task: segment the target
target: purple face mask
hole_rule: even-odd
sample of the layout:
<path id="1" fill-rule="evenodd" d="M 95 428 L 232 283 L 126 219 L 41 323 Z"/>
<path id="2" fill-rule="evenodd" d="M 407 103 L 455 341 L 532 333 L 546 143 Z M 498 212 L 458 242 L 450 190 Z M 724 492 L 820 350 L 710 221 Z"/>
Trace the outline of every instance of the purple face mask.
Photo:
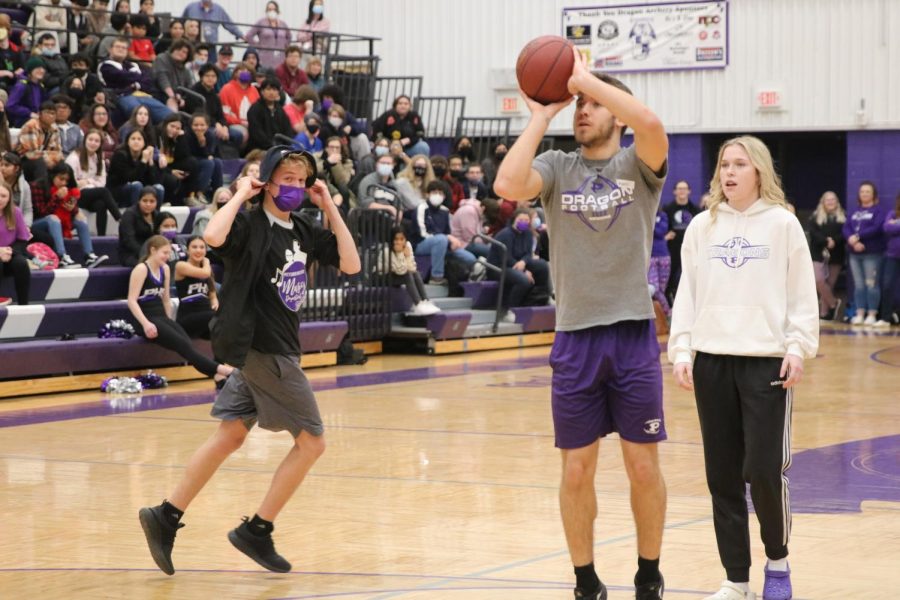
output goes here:
<path id="1" fill-rule="evenodd" d="M 516 221 L 514 226 L 517 230 L 521 232 L 525 232 L 529 230 L 530 228 L 530 223 L 528 222 L 520 221 Z"/>
<path id="2" fill-rule="evenodd" d="M 246 84 L 251 82 L 252 78 L 251 74 L 247 71 L 243 71 L 239 73 L 238 78 L 239 82 Z"/>
<path id="3" fill-rule="evenodd" d="M 299 208 L 303 200 L 305 191 L 303 187 L 297 187 L 280 185 L 278 195 L 273 197 L 274 205 L 280 210 L 286 212 L 290 212 Z"/>
<path id="4" fill-rule="evenodd" d="M 326 110 L 326 111 L 333 105 L 333 101 L 329 98 L 325 98 L 327 99 L 322 100 L 321 105 L 322 109 Z"/>
<path id="5" fill-rule="evenodd" d="M 167 239 L 171 241 L 175 240 L 178 234 L 177 230 L 166 230 L 161 232 L 161 236 L 162 235 Z"/>

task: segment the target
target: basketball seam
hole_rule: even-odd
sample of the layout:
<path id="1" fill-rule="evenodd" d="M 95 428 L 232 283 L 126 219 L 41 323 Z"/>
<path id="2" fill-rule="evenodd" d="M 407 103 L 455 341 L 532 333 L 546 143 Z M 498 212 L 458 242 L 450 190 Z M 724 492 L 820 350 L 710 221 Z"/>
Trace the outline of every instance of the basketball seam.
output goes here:
<path id="1" fill-rule="evenodd" d="M 547 72 L 543 80 L 540 85 L 537 89 L 535 93 L 535 97 L 539 96 L 542 89 L 546 82 L 556 65 L 563 52 L 567 50 L 571 51 L 571 50 L 568 44 L 563 44 L 561 49 L 554 60 L 551 64 L 551 68 Z"/>

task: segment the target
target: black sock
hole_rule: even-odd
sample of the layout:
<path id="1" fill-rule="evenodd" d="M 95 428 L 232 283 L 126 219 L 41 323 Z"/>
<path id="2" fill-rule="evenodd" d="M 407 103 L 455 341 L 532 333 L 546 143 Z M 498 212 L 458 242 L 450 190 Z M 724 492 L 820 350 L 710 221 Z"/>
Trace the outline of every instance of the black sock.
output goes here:
<path id="1" fill-rule="evenodd" d="M 178 525 L 184 513 L 184 512 L 179 509 L 166 500 L 164 500 L 161 505 L 163 514 L 169 524 L 174 527 Z"/>
<path id="2" fill-rule="evenodd" d="M 274 527 L 272 522 L 264 520 L 255 513 L 253 517 L 248 523 L 248 529 L 254 534 L 261 537 L 272 534 Z"/>
<path id="3" fill-rule="evenodd" d="M 574 572 L 576 576 L 576 587 L 584 592 L 589 594 L 595 591 L 599 588 L 600 581 L 596 573 L 593 562 L 586 565 L 574 568 Z"/>
<path id="4" fill-rule="evenodd" d="M 659 568 L 659 558 L 651 560 L 638 556 L 638 571 L 635 577 L 635 585 L 641 585 L 659 582 L 661 578 Z"/>

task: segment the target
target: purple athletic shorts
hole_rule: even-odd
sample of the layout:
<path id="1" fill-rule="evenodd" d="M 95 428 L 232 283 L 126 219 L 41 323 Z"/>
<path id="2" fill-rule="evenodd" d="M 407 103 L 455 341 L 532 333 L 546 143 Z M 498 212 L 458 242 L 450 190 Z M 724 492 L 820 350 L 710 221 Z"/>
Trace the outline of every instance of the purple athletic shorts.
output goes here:
<path id="1" fill-rule="evenodd" d="M 556 446 L 563 449 L 573 449 L 586 446 L 614 431 L 629 442 L 648 443 L 663 441 L 667 438 L 664 423 L 660 351 L 653 320 L 627 321 L 575 331 L 557 331 L 550 357 L 552 371 L 552 406 Z"/>

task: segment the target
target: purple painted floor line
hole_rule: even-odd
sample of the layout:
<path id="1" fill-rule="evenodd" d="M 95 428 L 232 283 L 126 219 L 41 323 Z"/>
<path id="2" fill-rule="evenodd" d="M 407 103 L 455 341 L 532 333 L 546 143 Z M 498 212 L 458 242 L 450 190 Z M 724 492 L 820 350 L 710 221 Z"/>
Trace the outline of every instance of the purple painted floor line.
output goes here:
<path id="1" fill-rule="evenodd" d="M 162 394 L 150 394 L 128 398 L 107 397 L 102 400 L 65 406 L 38 408 L 0 413 L 0 428 L 119 414 L 181 407 L 207 403 L 213 400 L 213 390 L 206 393 Z M 423 380 L 548 366 L 547 356 L 540 356 L 471 364 L 460 364 L 338 376 L 334 378 L 310 381 L 315 391 L 323 391 L 393 383 L 400 383 Z"/>

